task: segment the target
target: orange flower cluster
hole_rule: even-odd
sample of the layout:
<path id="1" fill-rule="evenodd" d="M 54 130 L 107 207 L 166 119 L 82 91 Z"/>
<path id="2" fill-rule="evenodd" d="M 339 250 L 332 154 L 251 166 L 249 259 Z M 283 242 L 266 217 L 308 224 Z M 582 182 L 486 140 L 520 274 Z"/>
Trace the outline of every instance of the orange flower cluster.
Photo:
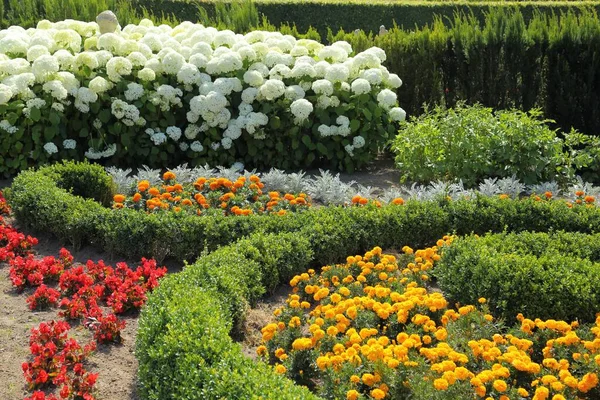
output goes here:
<path id="1" fill-rule="evenodd" d="M 461 399 L 595 399 L 600 398 L 598 375 L 600 368 L 600 313 L 593 327 L 580 328 L 576 322 L 530 320 L 519 315 L 520 326 L 507 330 L 490 315 L 485 297 L 480 298 L 477 305 L 465 305 L 452 308 L 441 292 L 428 290 L 423 284 L 429 280 L 428 273 L 439 259 L 438 248 L 451 242 L 452 238 L 446 236 L 433 247 L 415 251 L 405 246 L 401 255 L 386 255 L 377 247 L 362 256 L 348 257 L 345 264 L 324 267 L 319 275 L 313 270 L 294 277 L 290 283 L 293 288 L 286 305 L 275 312 L 277 321 L 263 327 L 263 344 L 256 352 L 276 364 L 275 371 L 303 383 L 310 381 L 316 385 L 318 394 L 326 398 L 347 399 L 398 399 L 402 398 Z"/>
<path id="2" fill-rule="evenodd" d="M 296 195 L 288 193 L 283 195 L 278 192 L 263 193 L 264 185 L 258 176 L 253 175 L 248 178 L 241 176 L 235 181 L 224 178 L 208 178 L 200 177 L 191 185 L 187 186 L 177 183 L 175 174 L 168 170 L 163 176 L 163 184 L 159 187 L 151 187 L 150 182 L 145 180 L 138 182 L 137 191 L 131 198 L 121 194 L 115 195 L 113 199 L 113 207 L 118 209 L 126 207 L 150 212 L 165 211 L 192 213 L 199 215 L 206 214 L 220 214 L 242 216 L 267 213 L 280 215 L 284 215 L 290 211 L 294 212 L 309 208 L 311 204 L 310 198 L 302 193 Z"/>

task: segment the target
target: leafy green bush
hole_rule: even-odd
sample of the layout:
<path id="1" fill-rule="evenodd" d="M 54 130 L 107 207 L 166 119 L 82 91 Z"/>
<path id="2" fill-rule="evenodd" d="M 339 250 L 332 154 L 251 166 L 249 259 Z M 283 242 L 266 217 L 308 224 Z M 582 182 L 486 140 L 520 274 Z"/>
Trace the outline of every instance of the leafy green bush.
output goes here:
<path id="1" fill-rule="evenodd" d="M 482 297 L 487 298 L 493 314 L 505 318 L 509 323 L 519 313 L 532 318 L 593 321 L 600 304 L 600 235 L 588 235 L 577 233 L 523 233 L 490 234 L 483 237 L 471 236 L 458 239 L 444 249 L 441 261 L 433 272 L 441 289 L 453 300 L 465 304 L 472 304 Z"/>
<path id="2" fill-rule="evenodd" d="M 392 149 L 396 156 L 396 166 L 402 171 L 402 180 L 425 182 L 440 180 L 462 181 L 469 186 L 473 186 L 487 177 L 502 177 L 515 176 L 528 185 L 544 181 L 564 180 L 568 164 L 567 158 L 563 152 L 563 141 L 545 124 L 549 121 L 541 120 L 537 111 L 526 113 L 519 111 L 497 111 L 477 105 L 469 107 L 459 104 L 455 109 L 445 110 L 440 107 L 413 120 L 404 126 L 394 141 Z"/>

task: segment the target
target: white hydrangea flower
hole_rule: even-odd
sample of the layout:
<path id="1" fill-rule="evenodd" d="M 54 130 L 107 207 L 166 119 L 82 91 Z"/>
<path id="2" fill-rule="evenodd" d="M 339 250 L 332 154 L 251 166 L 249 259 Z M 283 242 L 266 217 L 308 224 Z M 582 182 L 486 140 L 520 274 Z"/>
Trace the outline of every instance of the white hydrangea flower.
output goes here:
<path id="1" fill-rule="evenodd" d="M 94 52 L 90 52 L 86 51 L 78 54 L 75 57 L 74 65 L 78 68 L 85 66 L 93 71 L 99 67 L 99 61 Z"/>
<path id="2" fill-rule="evenodd" d="M 188 150 L 190 146 L 185 142 L 180 142 L 179 145 L 180 150 L 185 152 L 186 151 Z"/>
<path id="3" fill-rule="evenodd" d="M 106 149 L 102 151 L 98 151 L 92 148 L 89 148 L 84 154 L 86 158 L 91 159 L 109 158 L 113 156 L 116 152 L 117 146 L 116 148 L 116 144 L 109 144 Z"/>
<path id="4" fill-rule="evenodd" d="M 298 124 L 306 120 L 313 111 L 313 105 L 308 100 L 304 99 L 298 99 L 293 102 L 290 106 L 290 112 L 294 115 L 295 119 L 295 123 Z"/>
<path id="5" fill-rule="evenodd" d="M 252 104 L 255 100 L 259 92 L 260 91 L 256 88 L 250 88 L 243 89 L 241 97 L 243 102 L 245 103 Z"/>
<path id="6" fill-rule="evenodd" d="M 282 64 L 278 64 L 278 65 L 273 66 L 269 73 L 269 77 L 272 79 L 282 80 L 290 77 L 291 75 L 291 69 L 287 66 Z"/>
<path id="7" fill-rule="evenodd" d="M 193 151 L 198 153 L 203 151 L 204 149 L 204 148 L 200 141 L 195 141 L 191 143 L 190 148 Z"/>
<path id="8" fill-rule="evenodd" d="M 349 69 L 343 65 L 339 64 L 333 64 L 326 69 L 325 75 L 325 79 L 333 83 L 342 82 L 346 81 L 349 76 Z"/>
<path id="9" fill-rule="evenodd" d="M 231 148 L 232 144 L 233 143 L 231 138 L 227 137 L 225 137 L 221 139 L 221 144 L 223 147 L 223 148 L 227 150 Z"/>
<path id="10" fill-rule="evenodd" d="M 388 78 L 385 81 L 386 85 L 394 89 L 396 89 L 402 86 L 402 80 L 399 78 L 397 74 L 389 74 Z"/>
<path id="11" fill-rule="evenodd" d="M 133 82 L 132 82 L 127 85 L 127 89 L 124 93 L 125 97 L 127 101 L 133 101 L 137 100 L 143 96 L 144 94 L 144 89 L 143 85 Z"/>
<path id="12" fill-rule="evenodd" d="M 345 61 L 348 57 L 348 53 L 344 47 L 340 46 L 324 46 L 318 53 L 318 57 L 322 60 L 326 60 L 330 61 L 334 63 L 340 63 Z"/>
<path id="13" fill-rule="evenodd" d="M 50 55 L 50 51 L 49 50 L 46 46 L 40 45 L 32 45 L 27 51 L 27 60 L 31 62 L 35 61 L 35 60 L 41 56 L 46 55 Z"/>
<path id="14" fill-rule="evenodd" d="M 357 78 L 359 79 L 354 80 L 351 85 L 352 92 L 357 95 L 361 95 L 363 94 L 370 93 L 371 91 L 371 85 L 368 80 L 361 78 Z"/>
<path id="15" fill-rule="evenodd" d="M 175 126 L 168 126 L 166 130 L 166 135 L 174 141 L 178 141 L 181 137 L 182 133 L 181 129 Z"/>
<path id="16" fill-rule="evenodd" d="M 344 148 L 347 153 L 352 157 L 354 156 L 353 150 L 354 152 L 354 146 L 352 145 L 346 145 Z"/>
<path id="17" fill-rule="evenodd" d="M 166 142 L 167 138 L 167 137 L 164 133 L 160 132 L 159 132 L 152 134 L 151 138 L 150 138 L 154 145 L 158 146 Z"/>
<path id="18" fill-rule="evenodd" d="M 63 104 L 62 103 L 58 103 L 54 102 L 56 103 L 52 103 L 51 108 L 56 111 L 61 112 L 61 113 L 64 112 L 64 108 L 65 108 Z"/>
<path id="19" fill-rule="evenodd" d="M 322 79 L 318 80 L 317 80 L 312 83 L 312 88 L 315 93 L 320 95 L 329 96 L 333 94 L 333 87 L 332 83 L 328 80 Z"/>
<path id="20" fill-rule="evenodd" d="M 11 87 L 8 86 L 4 84 L 0 84 L 0 105 L 3 105 L 8 103 L 11 99 L 13 95 L 13 91 L 12 91 Z"/>
<path id="21" fill-rule="evenodd" d="M 32 71 L 36 79 L 40 81 L 44 81 L 48 77 L 58 72 L 60 68 L 60 64 L 56 58 L 50 55 L 42 55 L 33 62 Z"/>
<path id="22" fill-rule="evenodd" d="M 389 117 L 393 120 L 391 121 L 396 121 L 400 122 L 405 120 L 406 117 L 406 113 L 402 108 L 398 107 L 392 107 L 389 112 Z"/>
<path id="23" fill-rule="evenodd" d="M 112 83 L 102 77 L 98 76 L 97 76 L 89 82 L 89 89 L 98 94 L 103 93 L 111 89 L 113 85 Z"/>
<path id="24" fill-rule="evenodd" d="M 271 101 L 276 99 L 284 95 L 285 91 L 285 85 L 282 81 L 273 79 L 269 79 L 260 87 L 259 92 L 262 98 L 267 99 L 265 100 Z"/>
<path id="25" fill-rule="evenodd" d="M 127 58 L 121 57 L 112 57 L 106 64 L 106 69 L 109 79 L 114 82 L 118 82 L 121 80 L 122 76 L 126 76 L 132 73 L 133 66 L 131 62 Z"/>
<path id="26" fill-rule="evenodd" d="M 377 100 L 379 105 L 383 108 L 387 110 L 388 110 L 393 107 L 396 103 L 397 99 L 397 95 L 395 93 L 388 89 L 383 89 L 377 96 Z"/>
<path id="27" fill-rule="evenodd" d="M 288 100 L 294 101 L 305 97 L 305 92 L 303 88 L 301 86 L 297 85 L 287 86 L 285 93 L 285 98 Z"/>
<path id="28" fill-rule="evenodd" d="M 1 120 L 0 123 L 0 128 L 10 134 L 16 133 L 18 130 L 19 129 L 12 125 L 11 125 L 8 120 Z"/>
<path id="29" fill-rule="evenodd" d="M 50 155 L 57 153 L 58 153 L 58 149 L 56 145 L 54 143 L 50 142 L 47 142 L 43 147 L 47 154 L 48 153 Z"/>
<path id="30" fill-rule="evenodd" d="M 185 63 L 185 58 L 180 54 L 174 51 L 172 51 L 163 57 L 163 58 L 161 63 L 164 73 L 172 75 L 176 75 Z"/>
<path id="31" fill-rule="evenodd" d="M 68 149 L 75 149 L 77 144 L 75 140 L 71 139 L 67 139 L 63 141 L 63 148 Z"/>
<path id="32" fill-rule="evenodd" d="M 362 148 L 365 144 L 365 139 L 361 136 L 357 136 L 353 138 L 353 144 L 352 144 L 354 149 Z"/>
<path id="33" fill-rule="evenodd" d="M 157 78 L 156 77 L 155 71 L 149 68 L 142 68 L 138 73 L 137 77 L 143 81 L 153 81 Z"/>
<path id="34" fill-rule="evenodd" d="M 68 91 L 66 89 L 63 85 L 61 81 L 57 80 L 53 80 L 45 83 L 42 88 L 45 93 L 50 93 L 52 97 L 58 100 L 62 100 L 66 99 L 68 95 Z"/>
<path id="35" fill-rule="evenodd" d="M 366 70 L 361 73 L 361 78 L 363 78 L 367 80 L 371 85 L 378 85 L 382 83 L 383 77 L 381 70 L 382 69 L 376 68 L 372 68 L 367 70 Z"/>
<path id="36" fill-rule="evenodd" d="M 245 72 L 243 77 L 244 81 L 244 82 L 253 87 L 258 87 L 262 85 L 264 81 L 263 75 L 258 71 L 254 70 L 250 70 L 246 72 Z"/>

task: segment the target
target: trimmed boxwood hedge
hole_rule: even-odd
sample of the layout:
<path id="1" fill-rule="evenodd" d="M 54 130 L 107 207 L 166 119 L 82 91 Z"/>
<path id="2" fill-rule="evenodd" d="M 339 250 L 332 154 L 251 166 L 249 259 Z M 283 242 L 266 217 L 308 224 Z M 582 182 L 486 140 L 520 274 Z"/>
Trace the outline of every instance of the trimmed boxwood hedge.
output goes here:
<path id="1" fill-rule="evenodd" d="M 515 231 L 560 229 L 590 233 L 600 232 L 600 210 L 596 207 L 568 207 L 561 201 L 539 202 L 531 200 L 516 201 L 482 197 L 471 200 L 451 201 L 408 202 L 403 206 L 351 208 L 325 207 L 308 212 L 284 216 L 214 217 L 186 217 L 174 214 L 149 215 L 131 210 L 112 211 L 86 196 L 104 200 L 112 195 L 112 186 L 99 165 L 66 163 L 21 173 L 14 181 L 8 197 L 16 217 L 21 222 L 53 233 L 65 239 L 91 242 L 129 256 L 152 255 L 157 251 L 186 260 L 202 252 L 199 259 L 180 273 L 168 275 L 150 296 L 140 318 L 136 347 L 142 398 L 148 399 L 316 399 L 309 391 L 272 372 L 266 364 L 253 362 L 242 355 L 239 346 L 230 337 L 237 334 L 247 306 L 252 304 L 263 294 L 311 265 L 325 265 L 377 245 L 386 248 L 407 244 L 416 247 L 430 245 L 447 232 L 463 233 L 510 230 Z M 599 251 L 579 246 L 579 252 L 566 256 L 596 257 Z M 555 285 L 563 284 L 559 279 L 553 279 Z M 591 299 L 586 291 L 581 298 Z"/>
<path id="2" fill-rule="evenodd" d="M 514 321 L 516 314 L 521 313 L 530 318 L 554 319 L 571 321 L 576 320 L 590 322 L 595 320 L 595 315 L 600 309 L 600 234 L 590 235 L 578 233 L 540 233 L 523 232 L 519 233 L 490 234 L 483 237 L 469 236 L 455 240 L 453 244 L 443 249 L 442 259 L 433 272 L 441 289 L 451 300 L 466 304 L 475 304 L 480 296 L 487 298 L 492 312 L 510 323 Z"/>
<path id="3" fill-rule="evenodd" d="M 600 207 L 569 207 L 562 201 L 539 202 L 529 199 L 517 201 L 480 196 L 470 200 L 408 201 L 402 206 L 389 205 L 378 208 L 372 206 L 357 208 L 323 207 L 300 213 L 282 216 L 270 215 L 238 217 L 210 216 L 199 217 L 172 213 L 149 214 L 129 209 L 114 211 L 91 199 L 101 200 L 106 205 L 113 193 L 112 182 L 101 166 L 84 163 L 65 162 L 20 173 L 6 194 L 15 216 L 20 223 L 39 231 L 49 232 L 76 245 L 91 243 L 113 253 L 135 258 L 152 256 L 161 259 L 167 256 L 180 260 L 194 260 L 205 250 L 210 251 L 256 232 L 271 233 L 300 232 L 307 238 L 314 252 L 314 259 L 324 264 L 344 258 L 348 254 L 364 251 L 376 245 L 387 248 L 400 244 L 416 247 L 432 245 L 438 238 L 448 233 L 464 234 L 509 231 L 513 232 L 561 230 L 586 233 L 600 232 Z"/>

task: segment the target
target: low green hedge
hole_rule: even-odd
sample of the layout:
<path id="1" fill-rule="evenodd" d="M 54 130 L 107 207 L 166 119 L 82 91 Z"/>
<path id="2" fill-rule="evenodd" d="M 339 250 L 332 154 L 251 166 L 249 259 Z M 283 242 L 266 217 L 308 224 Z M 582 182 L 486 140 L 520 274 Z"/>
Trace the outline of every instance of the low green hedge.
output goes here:
<path id="1" fill-rule="evenodd" d="M 529 199 L 517 201 L 480 196 L 470 200 L 408 201 L 402 206 L 389 205 L 379 208 L 371 206 L 357 208 L 323 207 L 300 213 L 282 216 L 272 215 L 237 217 L 215 216 L 189 216 L 173 213 L 148 214 L 133 210 L 110 210 L 90 198 L 105 199 L 113 196 L 110 179 L 100 166 L 84 163 L 65 162 L 61 164 L 23 172 L 16 177 L 7 195 L 15 216 L 20 223 L 40 231 L 49 232 L 76 245 L 89 242 L 113 253 L 135 258 L 152 256 L 160 259 L 169 256 L 179 260 L 194 260 L 204 249 L 211 251 L 256 232 L 270 233 L 301 232 L 309 242 L 314 252 L 314 259 L 323 264 L 337 261 L 349 254 L 364 251 L 375 245 L 387 248 L 400 244 L 416 247 L 432 245 L 439 237 L 450 232 L 461 234 L 512 231 L 540 231 L 559 230 L 588 233 L 600 232 L 600 207 L 569 207 L 562 201 L 539 202 Z M 77 196 L 69 193 L 70 188 Z"/>
<path id="2" fill-rule="evenodd" d="M 317 399 L 309 391 L 276 374 L 265 363 L 255 363 L 241 354 L 239 345 L 233 342 L 229 334 L 232 329 L 234 334 L 247 304 L 253 302 L 264 289 L 263 283 L 278 284 L 291 275 L 303 271 L 311 258 L 311 252 L 306 239 L 301 234 L 270 235 L 256 234 L 233 245 L 223 247 L 201 258 L 194 264 L 186 267 L 181 273 L 169 275 L 152 294 L 141 315 L 136 346 L 136 355 L 139 361 L 139 379 L 142 397 L 146 399 L 286 399 Z M 279 277 L 275 271 L 288 271 Z"/>
<path id="3" fill-rule="evenodd" d="M 442 259 L 433 272 L 441 289 L 451 300 L 466 304 L 474 304 L 480 296 L 488 300 L 492 313 L 511 322 L 519 312 L 527 317 L 547 319 L 593 321 L 600 307 L 600 234 L 590 235 L 578 233 L 523 233 L 490 234 L 483 237 L 471 236 L 460 238 L 444 249 Z"/>

